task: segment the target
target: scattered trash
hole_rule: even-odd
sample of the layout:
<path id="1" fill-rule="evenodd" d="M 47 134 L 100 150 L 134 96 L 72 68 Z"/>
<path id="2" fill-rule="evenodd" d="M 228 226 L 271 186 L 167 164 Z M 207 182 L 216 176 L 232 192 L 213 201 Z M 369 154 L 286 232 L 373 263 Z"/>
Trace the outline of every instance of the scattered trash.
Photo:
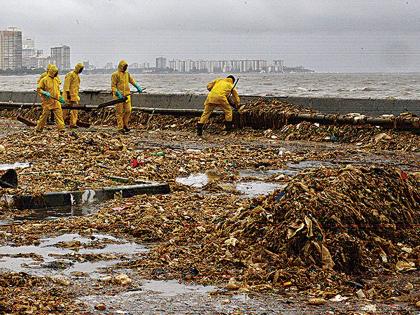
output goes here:
<path id="1" fill-rule="evenodd" d="M 130 166 L 133 168 L 135 168 L 139 166 L 140 164 L 138 160 L 134 158 L 134 160 L 133 158 L 130 162 Z"/>
<path id="2" fill-rule="evenodd" d="M 340 302 L 345 301 L 349 299 L 349 297 L 345 297 L 340 295 L 341 294 L 339 294 L 335 296 L 328 301 L 335 302 Z"/>
<path id="3" fill-rule="evenodd" d="M 361 310 L 367 312 L 371 312 L 375 313 L 377 310 L 377 306 L 373 304 L 369 304 L 367 305 L 366 305 L 362 307 L 361 306 Z"/>
<path id="4" fill-rule="evenodd" d="M 96 304 L 94 308 L 99 311 L 105 311 L 107 308 L 105 304 L 101 303 L 97 304 Z"/>
<path id="5" fill-rule="evenodd" d="M 366 296 L 362 289 L 360 289 L 356 291 L 356 294 L 359 299 L 366 299 Z"/>
<path id="6" fill-rule="evenodd" d="M 240 284 L 238 284 L 234 278 L 231 278 L 226 286 L 226 289 L 233 291 L 241 289 L 240 288 Z"/>
<path id="7" fill-rule="evenodd" d="M 321 298 L 312 298 L 308 300 L 308 304 L 311 305 L 323 305 L 327 303 L 327 301 L 325 299 Z"/>
<path id="8" fill-rule="evenodd" d="M 407 272 L 416 270 L 416 267 L 414 262 L 400 261 L 399 260 L 396 264 L 396 270 L 402 272 Z"/>
<path id="9" fill-rule="evenodd" d="M 230 281 L 232 289 L 240 287 L 245 283 L 253 290 L 260 290 L 271 285 L 284 287 L 283 283 L 291 281 L 298 290 L 311 290 L 308 276 L 321 287 L 364 289 L 364 284 L 354 280 L 365 274 L 369 277 L 394 268 L 402 247 L 412 248 L 418 239 L 416 235 L 420 217 L 419 208 L 420 196 L 415 178 L 409 175 L 407 180 L 402 181 L 399 175 L 401 170 L 390 167 L 357 167 L 349 165 L 335 168 L 324 167 L 302 171 L 292 179 L 283 190 L 252 200 L 249 206 L 239 208 L 236 212 L 219 218 L 217 228 L 206 227 L 205 243 L 197 249 L 188 244 L 201 242 L 202 236 L 196 229 L 183 229 L 174 236 L 177 245 L 170 242 L 161 244 L 150 253 L 149 258 L 152 262 L 155 257 L 169 257 L 164 266 L 174 271 L 186 264 L 197 266 L 202 277 L 217 279 L 230 270 L 240 270 L 241 276 Z M 403 251 L 406 264 L 398 263 L 399 267 L 406 271 L 413 268 L 417 250 L 410 254 Z M 387 251 L 387 260 L 381 259 L 382 251 Z M 182 246 L 181 252 L 176 246 Z M 362 293 L 366 296 L 372 292 Z M 146 264 L 142 259 L 141 266 Z"/>
<path id="10" fill-rule="evenodd" d="M 113 278 L 113 282 L 114 282 L 121 285 L 126 285 L 131 284 L 132 280 L 125 274 L 119 274 Z"/>
<path id="11" fill-rule="evenodd" d="M 396 288 L 386 284 L 382 275 L 390 277 L 414 277 L 416 273 L 419 251 L 418 243 L 419 205 L 418 176 L 411 168 L 344 166 L 341 161 L 351 155 L 350 162 L 360 166 L 359 161 L 378 149 L 418 151 L 418 136 L 407 132 L 398 132 L 377 127 L 341 125 L 331 126 L 310 122 L 291 124 L 287 120 L 281 130 L 273 128 L 267 132 L 245 129 L 198 143 L 194 142 L 188 132 L 176 133 L 180 130 L 193 132 L 197 118 L 154 115 L 150 128 L 170 129 L 176 123 L 176 130 L 150 133 L 137 137 L 141 130 L 135 130 L 149 115 L 133 113 L 133 133 L 110 136 L 112 132 L 98 128 L 97 132 L 77 132 L 77 137 L 69 133 L 59 134 L 54 130 L 48 130 L 52 136 L 38 135 L 27 130 L 21 134 L 4 137 L 2 144 L 7 150 L 2 161 L 13 165 L 14 161 L 34 161 L 31 169 L 19 168 L 19 193 L 41 194 L 46 191 L 85 189 L 115 185 L 118 181 L 167 180 L 175 187 L 170 195 L 150 196 L 142 195 L 131 198 L 108 201 L 95 213 L 87 217 L 30 222 L 14 221 L 15 214 L 1 208 L 7 216 L 0 223 L 1 240 L 14 243 L 14 251 L 25 245 L 43 249 L 42 235 L 59 231 L 83 231 L 88 238 L 99 232 L 131 237 L 137 241 L 154 242 L 149 253 L 121 263 L 121 269 L 109 271 L 111 275 L 99 275 L 94 283 L 100 287 L 120 291 L 135 289 L 136 276 L 163 279 L 180 279 L 206 284 L 220 284 L 223 292 L 271 291 L 290 294 L 290 301 L 303 291 L 315 299 L 311 304 L 347 301 L 350 296 L 375 300 L 392 298 L 413 290 L 406 280 Z M 28 297 L 54 305 L 48 312 L 69 312 L 73 306 L 65 303 L 62 310 L 58 305 L 58 300 L 72 301 L 67 290 L 75 288 L 75 281 L 88 281 L 90 274 L 73 267 L 88 259 L 107 259 L 112 262 L 116 254 L 96 253 L 88 256 L 81 254 L 80 244 L 75 240 L 61 243 L 59 252 L 64 257 L 48 257 L 17 253 L 20 257 L 11 257 L 9 246 L 1 259 L 17 259 L 9 266 L 23 268 L 25 272 L 38 265 L 36 259 L 74 261 L 74 265 L 59 262 L 45 265 L 54 268 L 47 271 L 81 279 L 31 277 L 27 275 L 13 276 L 6 272 L 0 279 L 0 295 L 6 297 L 6 301 L 0 301 L 0 309 L 23 304 L 21 313 L 27 312 Z M 252 195 L 253 199 L 238 194 L 235 188 L 238 183 L 247 184 L 251 182 L 274 184 L 268 195 Z M 321 141 L 327 138 L 332 143 L 295 146 L 279 143 L 279 139 Z M 113 111 L 104 110 L 97 118 L 87 116 L 91 122 L 112 122 Z M 57 298 L 47 293 L 46 288 L 58 288 L 60 293 Z M 380 153 L 377 164 L 388 165 L 385 153 Z M 190 187 L 191 183 L 204 189 L 204 194 Z M 219 125 L 210 123 L 209 128 L 218 132 Z M 360 144 L 356 146 L 341 146 L 342 143 Z M 12 293 L 22 289 L 22 297 Z M 405 157 L 394 160 L 405 164 Z M 38 298 L 38 290 L 45 295 Z"/>

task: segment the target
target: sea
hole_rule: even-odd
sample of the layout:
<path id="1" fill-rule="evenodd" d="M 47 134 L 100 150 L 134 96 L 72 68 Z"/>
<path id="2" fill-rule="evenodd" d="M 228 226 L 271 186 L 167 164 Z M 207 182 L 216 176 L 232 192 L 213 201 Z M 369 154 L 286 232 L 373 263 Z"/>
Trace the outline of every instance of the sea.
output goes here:
<path id="1" fill-rule="evenodd" d="M 420 73 L 408 73 L 404 74 L 390 73 L 377 73 L 373 74 L 353 73 L 349 74 L 341 73 L 302 73 L 280 74 L 248 73 L 235 75 L 239 78 L 237 89 L 241 95 L 274 96 L 336 97 L 351 98 L 373 98 L 420 99 Z M 206 84 L 216 78 L 220 77 L 220 74 L 135 74 L 135 78 L 148 93 L 183 94 L 207 94 Z M 0 91 L 31 91 L 36 89 L 36 81 L 39 75 L 26 75 L 24 76 L 0 76 Z M 81 74 L 81 90 L 110 90 L 110 74 Z M 60 75 L 61 80 L 64 81 L 64 76 Z"/>

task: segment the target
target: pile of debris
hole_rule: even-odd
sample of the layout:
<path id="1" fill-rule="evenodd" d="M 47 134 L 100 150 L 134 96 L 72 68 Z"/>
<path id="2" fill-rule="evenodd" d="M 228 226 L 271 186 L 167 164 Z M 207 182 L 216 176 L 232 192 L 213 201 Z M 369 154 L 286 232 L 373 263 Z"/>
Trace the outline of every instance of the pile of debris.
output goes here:
<path id="1" fill-rule="evenodd" d="M 261 135 L 261 131 L 257 132 L 249 129 L 264 130 L 264 134 L 279 140 L 298 140 L 322 142 L 350 143 L 369 149 L 396 150 L 419 152 L 419 144 L 420 117 L 405 112 L 397 117 L 390 115 L 373 118 L 358 114 L 336 115 L 324 115 L 311 109 L 279 101 L 269 101 L 261 99 L 253 103 L 245 104 L 239 113 L 234 114 L 235 125 L 240 128 L 236 133 L 245 134 Z M 133 111 L 131 118 L 131 126 L 145 130 L 168 130 L 177 131 L 182 130 L 194 133 L 197 119 L 194 115 L 164 115 L 139 111 Z M 99 111 L 80 112 L 80 120 L 87 124 L 98 126 L 116 126 L 115 110 L 111 108 L 106 108 Z M 17 116 L 24 117 L 34 122 L 40 116 L 40 109 L 35 108 L 18 111 L 1 111 L 0 115 L 4 117 L 16 118 Z M 209 134 L 222 131 L 224 115 L 214 115 L 206 127 Z M 410 129 L 410 131 L 398 130 L 396 129 Z"/>
<path id="2" fill-rule="evenodd" d="M 246 104 L 241 107 L 239 115 L 236 115 L 236 120 L 235 124 L 240 127 L 251 127 L 257 129 L 280 129 L 289 123 L 289 119 L 299 114 L 314 114 L 318 111 L 298 105 L 291 104 L 287 102 L 275 100 L 271 101 L 260 99 L 255 102 Z"/>
<path id="3" fill-rule="evenodd" d="M 71 313 L 82 310 L 75 303 L 72 296 L 68 291 L 65 283 L 61 283 L 60 279 L 51 279 L 40 277 L 36 277 L 23 273 L 2 273 L 0 279 L 0 314 L 34 314 Z"/>
<path id="4" fill-rule="evenodd" d="M 311 109 L 281 101 L 272 101 L 261 99 L 254 103 L 246 104 L 240 111 L 236 124 L 237 126 L 246 127 L 252 127 L 256 129 L 280 129 L 284 126 L 290 123 L 295 124 L 302 122 L 310 122 L 327 125 L 333 125 L 380 126 L 387 129 L 393 129 L 417 131 L 420 129 L 420 118 L 410 113 L 403 113 L 397 117 L 390 115 L 383 115 L 379 117 L 371 117 L 356 113 L 350 113 L 345 115 L 335 114 L 324 114 Z"/>
<path id="5" fill-rule="evenodd" d="M 237 209 L 235 213 L 228 211 L 221 217 L 213 218 L 213 226 L 209 224 L 173 232 L 170 240 L 153 249 L 148 260 L 155 270 L 163 269 L 173 276 L 184 270 L 187 265 L 200 271 L 199 282 L 222 282 L 232 278 L 230 283 L 237 283 L 237 288 L 286 290 L 290 285 L 300 290 L 350 288 L 356 283 L 367 290 L 364 280 L 376 275 L 417 270 L 417 258 L 420 253 L 420 231 L 418 227 L 420 220 L 420 194 L 415 178 L 398 169 L 392 168 L 357 168 L 348 166 L 340 169 L 321 168 L 307 171 L 293 179 L 283 191 L 277 191 L 269 196 L 255 199 L 251 205 Z M 138 265 L 146 265 L 141 260 Z M 375 285 L 382 286 L 377 281 Z"/>
<path id="6" fill-rule="evenodd" d="M 406 131 L 400 131 L 386 130 L 372 126 L 361 126 L 343 125 L 339 126 L 333 125 L 320 125 L 316 123 L 306 122 L 302 122 L 298 124 L 291 124 L 284 126 L 281 130 L 277 131 L 269 129 L 265 131 L 265 135 L 270 138 L 274 136 L 275 138 L 288 141 L 295 140 L 321 142 L 346 143 L 350 143 L 362 148 L 370 149 L 393 150 L 420 152 L 420 142 L 419 135 Z"/>

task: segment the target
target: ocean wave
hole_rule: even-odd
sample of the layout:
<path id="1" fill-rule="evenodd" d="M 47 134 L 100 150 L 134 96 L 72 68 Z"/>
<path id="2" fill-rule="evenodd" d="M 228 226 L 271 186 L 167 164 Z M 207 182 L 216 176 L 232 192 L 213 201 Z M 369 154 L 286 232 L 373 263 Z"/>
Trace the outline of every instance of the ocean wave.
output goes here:
<path id="1" fill-rule="evenodd" d="M 351 92 L 355 92 L 359 91 L 366 92 L 383 91 L 381 89 L 370 87 L 356 87 L 358 88 L 354 88 L 350 89 Z"/>

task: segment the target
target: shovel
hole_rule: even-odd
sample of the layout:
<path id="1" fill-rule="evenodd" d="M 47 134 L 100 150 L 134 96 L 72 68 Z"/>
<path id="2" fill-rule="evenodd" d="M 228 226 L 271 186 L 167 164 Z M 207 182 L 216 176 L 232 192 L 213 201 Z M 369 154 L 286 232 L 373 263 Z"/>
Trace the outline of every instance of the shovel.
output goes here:
<path id="1" fill-rule="evenodd" d="M 236 113 L 238 110 L 234 104 L 234 101 L 232 99 L 232 95 L 233 91 L 237 85 L 239 81 L 239 78 L 238 78 L 235 83 L 229 94 L 227 98 L 230 105 Z"/>
<path id="2" fill-rule="evenodd" d="M 137 91 L 133 92 L 132 91 L 129 95 L 125 96 L 121 99 L 117 99 L 106 103 L 100 104 L 98 105 L 96 109 L 100 109 L 114 105 L 120 103 L 126 102 L 127 100 L 127 96 L 130 96 L 135 94 L 137 93 L 141 94 Z M 144 91 L 147 89 L 145 88 L 142 90 Z"/>

